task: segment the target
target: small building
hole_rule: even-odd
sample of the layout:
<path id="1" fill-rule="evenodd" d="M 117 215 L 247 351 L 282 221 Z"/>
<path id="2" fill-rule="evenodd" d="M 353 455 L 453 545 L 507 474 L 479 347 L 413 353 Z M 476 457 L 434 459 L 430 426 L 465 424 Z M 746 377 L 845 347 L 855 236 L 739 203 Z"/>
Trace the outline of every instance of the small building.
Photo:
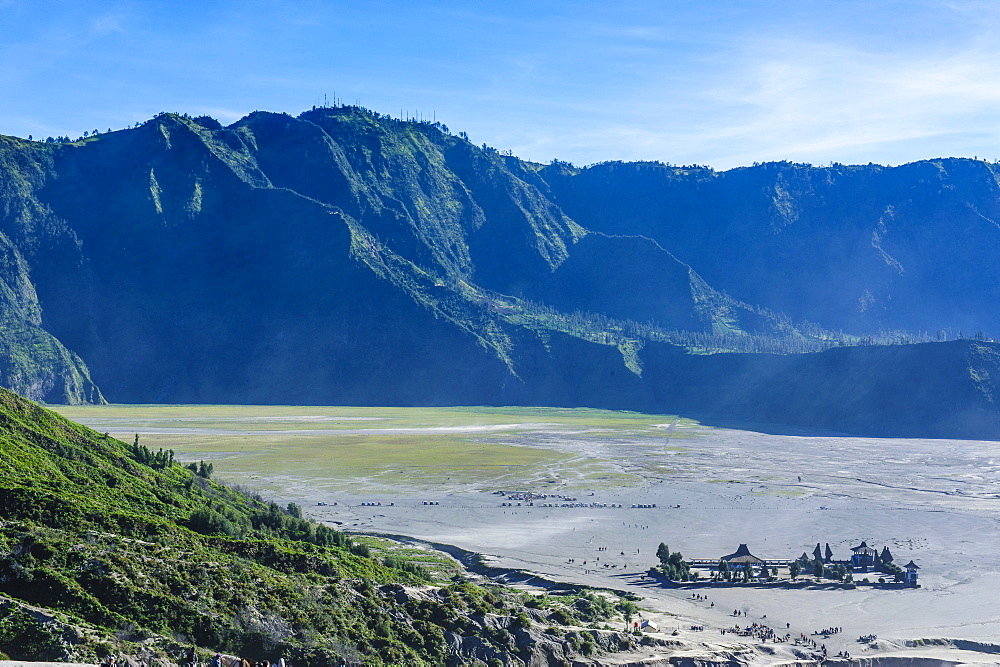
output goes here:
<path id="1" fill-rule="evenodd" d="M 866 571 L 875 564 L 875 559 L 878 554 L 877 550 L 867 545 L 864 540 L 860 545 L 851 549 L 853 553 L 851 557 L 851 564 L 854 568 L 858 568 Z"/>
<path id="2" fill-rule="evenodd" d="M 917 570 L 921 569 L 911 560 L 904 566 L 905 570 L 903 577 L 904 584 L 911 587 L 918 587 L 918 575 Z"/>
<path id="3" fill-rule="evenodd" d="M 722 557 L 721 556 L 720 561 L 725 561 L 731 570 L 738 568 L 742 570 L 746 568 L 759 567 L 765 566 L 765 561 L 751 554 L 746 544 L 740 544 L 736 552 Z"/>

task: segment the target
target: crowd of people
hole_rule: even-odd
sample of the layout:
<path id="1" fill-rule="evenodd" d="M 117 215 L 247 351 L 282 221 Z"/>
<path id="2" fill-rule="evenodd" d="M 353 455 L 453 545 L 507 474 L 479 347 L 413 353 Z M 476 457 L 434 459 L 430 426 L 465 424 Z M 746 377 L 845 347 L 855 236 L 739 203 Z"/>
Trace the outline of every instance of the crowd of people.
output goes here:
<path id="1" fill-rule="evenodd" d="M 186 667 L 290 667 L 282 656 L 276 662 L 272 662 L 267 659 L 256 661 L 238 657 L 227 657 L 218 653 L 207 663 L 201 663 L 194 647 L 188 649 L 184 656 L 184 660 L 181 664 Z M 124 663 L 119 662 L 116 656 L 110 655 L 101 663 L 101 667 L 122 667 Z M 346 667 L 349 663 L 342 657 L 337 664 L 342 667 Z"/>
<path id="2" fill-rule="evenodd" d="M 763 642 L 787 642 L 791 638 L 790 634 L 782 635 L 778 635 L 773 628 L 765 624 L 754 622 L 752 625 L 741 627 L 737 624 L 730 628 L 722 628 L 721 635 L 734 634 L 741 637 L 751 637 Z"/>

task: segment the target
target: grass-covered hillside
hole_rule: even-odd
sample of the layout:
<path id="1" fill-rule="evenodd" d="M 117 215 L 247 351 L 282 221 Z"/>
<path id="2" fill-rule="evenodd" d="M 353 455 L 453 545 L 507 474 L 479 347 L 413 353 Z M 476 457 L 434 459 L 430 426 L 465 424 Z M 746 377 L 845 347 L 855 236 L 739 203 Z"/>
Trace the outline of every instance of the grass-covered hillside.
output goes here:
<path id="1" fill-rule="evenodd" d="M 368 665 L 523 664 L 535 659 L 554 665 L 575 657 L 628 647 L 628 639 L 615 633 L 562 625 L 592 626 L 614 614 L 613 602 L 595 594 L 584 594 L 584 600 L 534 600 L 498 587 L 434 581 L 427 570 L 385 550 L 379 557 L 339 532 L 304 519 L 295 505 L 283 508 L 213 482 L 204 466 L 196 471 L 172 461 L 172 454 L 100 435 L 0 389 L 0 619 L 0 652 L 19 660 L 93 660 L 110 651 L 178 662 L 192 645 L 204 654 L 217 651 L 259 659 L 284 656 L 297 664 L 332 665 L 341 657 Z"/>

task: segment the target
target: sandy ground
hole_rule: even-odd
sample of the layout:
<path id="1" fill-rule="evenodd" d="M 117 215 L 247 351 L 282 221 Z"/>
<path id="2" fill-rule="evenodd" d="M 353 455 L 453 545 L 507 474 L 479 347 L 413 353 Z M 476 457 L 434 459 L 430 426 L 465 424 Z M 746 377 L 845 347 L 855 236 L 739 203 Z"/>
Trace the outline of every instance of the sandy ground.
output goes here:
<path id="1" fill-rule="evenodd" d="M 487 483 L 445 479 L 408 485 L 406 474 L 381 475 L 349 484 L 327 477 L 241 475 L 231 481 L 259 487 L 281 503 L 295 501 L 311 516 L 350 531 L 403 535 L 485 554 L 498 566 L 521 569 L 555 580 L 635 592 L 643 598 L 640 604 L 666 635 L 689 640 L 695 653 L 738 649 L 748 641 L 721 634 L 721 629 L 757 622 L 825 644 L 831 656 L 849 650 L 853 658 L 910 655 L 970 664 L 1000 664 L 1000 653 L 978 653 L 938 647 L 907 647 L 907 640 L 947 638 L 1000 645 L 1000 442 L 865 438 L 795 432 L 776 434 L 681 425 L 670 442 L 666 423 L 646 433 L 564 429 L 543 423 L 464 429 L 484 441 L 557 450 L 570 456 L 549 470 L 542 488 L 505 479 Z M 754 587 L 669 588 L 646 576 L 660 541 L 689 558 L 718 558 L 744 543 L 761 558 L 790 559 L 828 542 L 836 559 L 846 559 L 862 540 L 880 550 L 887 545 L 899 565 L 913 559 L 920 567 L 921 589 L 897 589 L 860 586 L 855 590 L 789 590 Z M 529 506 L 501 507 L 506 498 L 491 492 L 497 489 L 573 495 L 582 503 L 623 504 L 624 508 L 554 507 Z M 597 463 L 636 483 L 621 489 L 580 474 L 588 461 Z M 783 645 L 770 660 L 758 645 L 758 662 L 783 662 L 812 655 L 805 648 L 798 657 Z M 837 625 L 843 632 L 824 638 L 812 633 Z M 878 635 L 878 641 L 870 645 L 856 642 L 860 635 Z M 655 504 L 657 508 L 631 508 L 632 504 Z M 157 432 L 152 423 L 139 432 Z M 709 600 L 692 600 L 695 591 Z"/>
<path id="2" fill-rule="evenodd" d="M 503 496 L 463 489 L 435 493 L 407 491 L 360 496 L 317 494 L 298 484 L 287 487 L 315 518 L 340 524 L 344 529 L 399 534 L 488 554 L 497 565 L 528 570 L 557 580 L 634 591 L 665 632 L 706 625 L 694 638 L 721 639 L 720 628 L 758 622 L 799 635 L 839 625 L 844 631 L 821 641 L 832 654 L 849 650 L 853 656 L 897 653 L 907 639 L 955 638 L 992 643 L 1000 638 L 1000 445 L 988 442 L 876 439 L 828 436 L 772 435 L 723 429 L 696 429 L 682 451 L 597 439 L 547 438 L 544 445 L 583 455 L 619 460 L 622 470 L 643 475 L 642 487 L 570 492 L 582 502 L 623 504 L 625 508 L 573 508 L 501 507 Z M 718 558 L 746 542 L 754 554 L 766 558 L 793 558 L 821 543 L 831 545 L 835 559 L 847 558 L 861 540 L 880 549 L 887 544 L 899 565 L 912 559 L 922 568 L 920 589 L 794 590 L 732 587 L 699 589 L 709 601 L 690 600 L 692 589 L 669 589 L 645 576 L 661 540 L 688 557 Z M 873 633 L 881 640 L 869 650 L 855 640 Z M 657 458 L 672 471 L 657 475 Z M 632 504 L 657 504 L 656 509 L 632 509 Z M 982 663 L 1000 662 L 1000 656 L 982 656 Z M 360 507 L 359 502 L 382 502 L 382 507 Z M 338 502 L 337 506 L 317 507 L 316 502 Z"/>

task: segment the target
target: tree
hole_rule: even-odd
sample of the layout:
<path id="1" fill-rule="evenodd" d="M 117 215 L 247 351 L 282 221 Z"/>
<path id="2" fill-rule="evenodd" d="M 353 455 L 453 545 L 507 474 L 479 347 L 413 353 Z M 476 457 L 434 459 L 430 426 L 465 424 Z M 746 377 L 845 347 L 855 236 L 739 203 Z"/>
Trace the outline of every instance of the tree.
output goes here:
<path id="1" fill-rule="evenodd" d="M 679 552 L 670 553 L 665 569 L 665 573 L 670 580 L 677 581 L 687 581 L 690 577 L 690 567 L 688 563 L 683 560 L 683 555 Z"/>
<path id="2" fill-rule="evenodd" d="M 633 601 L 627 600 L 622 600 L 616 605 L 625 620 L 626 628 L 630 626 L 632 618 L 639 612 L 639 608 Z"/>
<path id="3" fill-rule="evenodd" d="M 794 580 L 798 577 L 801 572 L 801 567 L 800 562 L 796 560 L 791 563 L 789 567 L 789 573 L 792 580 Z"/>
<path id="4" fill-rule="evenodd" d="M 894 576 L 895 581 L 902 581 L 904 573 L 903 569 L 899 566 L 894 563 L 883 563 L 883 571 Z"/>
<path id="5" fill-rule="evenodd" d="M 728 562 L 720 559 L 718 567 L 718 571 L 721 578 L 725 579 L 727 581 L 731 581 L 731 571 Z"/>
<path id="6" fill-rule="evenodd" d="M 687 581 L 690 576 L 690 565 L 684 561 L 681 553 L 677 552 L 671 553 L 667 545 L 661 542 L 657 549 L 656 555 L 660 561 L 660 567 L 665 577 L 670 580 L 675 581 Z"/>
<path id="7" fill-rule="evenodd" d="M 657 558 L 661 561 L 661 566 L 665 567 L 669 559 L 670 553 L 668 546 L 665 543 L 661 542 L 658 547 L 656 553 Z"/>

